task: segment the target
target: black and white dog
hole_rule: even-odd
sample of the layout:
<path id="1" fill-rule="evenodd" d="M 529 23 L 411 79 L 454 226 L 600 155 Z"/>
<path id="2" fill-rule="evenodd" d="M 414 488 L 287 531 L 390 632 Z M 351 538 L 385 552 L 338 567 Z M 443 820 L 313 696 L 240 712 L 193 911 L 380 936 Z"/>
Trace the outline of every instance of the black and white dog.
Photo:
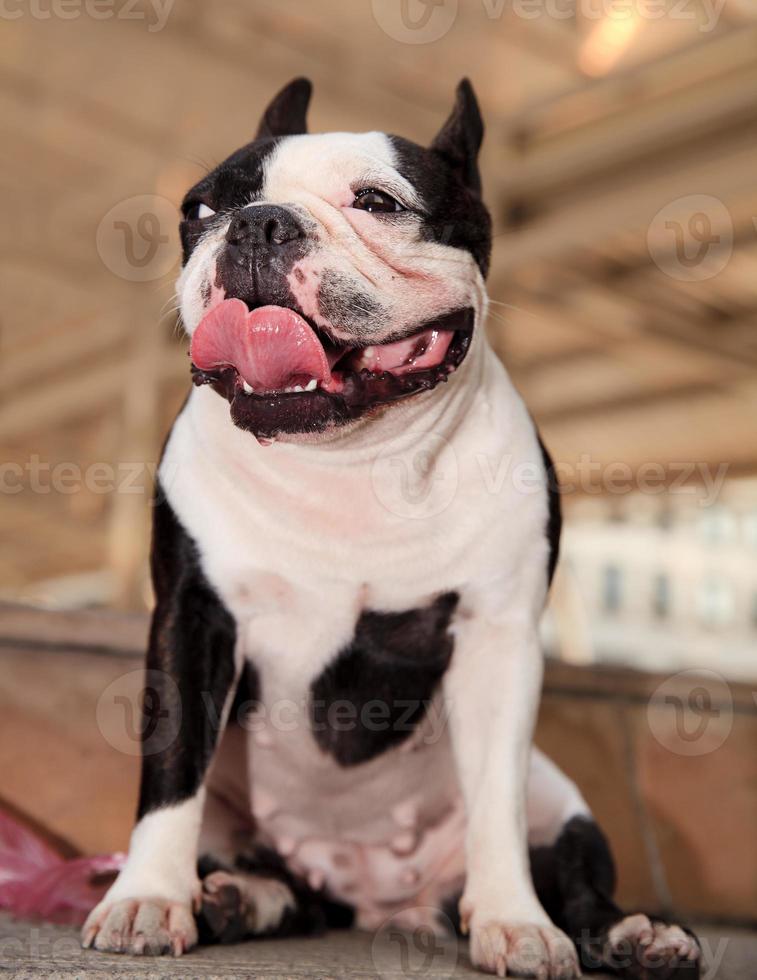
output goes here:
<path id="1" fill-rule="evenodd" d="M 639 914 L 625 916 L 612 901 L 614 871 L 608 847 L 577 787 L 531 744 L 543 670 L 537 628 L 557 555 L 561 513 L 546 476 L 550 465 L 528 413 L 487 342 L 483 328 L 492 226 L 481 198 L 477 157 L 484 129 L 471 85 L 461 82 L 454 110 L 429 149 L 384 133 L 305 135 L 310 83 L 297 79 L 272 100 L 256 137 L 199 182 L 185 197 L 181 230 L 185 263 L 177 286 L 182 317 L 190 338 L 194 387 L 168 438 L 159 472 L 152 558 L 156 602 L 147 661 L 154 694 L 145 743 L 138 817 L 125 869 L 84 926 L 83 943 L 103 951 L 183 953 L 197 942 L 272 935 L 339 923 L 373 929 L 386 922 L 435 930 L 451 915 L 470 937 L 471 958 L 483 971 L 538 978 L 578 977 L 578 951 L 586 965 L 615 967 L 628 976 L 697 974 L 698 943 L 684 928 Z M 538 475 L 536 490 L 484 478 L 505 457 Z"/>

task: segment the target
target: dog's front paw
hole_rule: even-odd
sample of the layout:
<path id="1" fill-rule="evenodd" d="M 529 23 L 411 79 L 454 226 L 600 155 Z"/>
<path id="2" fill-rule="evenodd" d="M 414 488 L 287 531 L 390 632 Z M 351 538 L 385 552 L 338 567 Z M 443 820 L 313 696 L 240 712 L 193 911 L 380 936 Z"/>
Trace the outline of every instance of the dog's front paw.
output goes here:
<path id="1" fill-rule="evenodd" d="M 520 977 L 538 980 L 576 980 L 581 974 L 574 944 L 563 932 L 549 923 L 536 925 L 495 920 L 476 923 L 474 919 L 470 926 L 470 954 L 473 964 L 481 970 L 496 974 L 500 977 Z"/>
<path id="2" fill-rule="evenodd" d="M 135 898 L 111 902 L 104 900 L 89 915 L 82 930 L 82 945 L 86 948 L 93 948 L 100 951 L 124 953 L 139 955 L 158 955 L 171 954 L 177 957 L 197 944 L 197 930 L 191 906 L 154 898 Z"/>

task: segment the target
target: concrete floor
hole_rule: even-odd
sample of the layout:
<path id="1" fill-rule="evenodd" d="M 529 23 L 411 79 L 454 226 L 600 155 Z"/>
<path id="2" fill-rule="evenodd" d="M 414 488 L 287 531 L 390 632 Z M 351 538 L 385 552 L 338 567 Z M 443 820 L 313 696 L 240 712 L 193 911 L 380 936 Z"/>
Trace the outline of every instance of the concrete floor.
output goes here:
<path id="1" fill-rule="evenodd" d="M 290 940 L 267 940 L 221 947 L 205 947 L 179 959 L 130 958 L 81 950 L 75 929 L 13 921 L 6 916 L 0 916 L 0 975 L 20 979 L 43 977 L 47 980 L 91 980 L 126 977 L 142 980 L 233 980 L 248 978 L 287 980 L 314 978 L 321 980 L 405 980 L 409 977 L 436 980 L 482 976 L 470 968 L 464 945 L 451 940 L 449 944 L 430 948 L 416 947 L 404 937 L 348 932 L 333 933 L 325 938 Z M 704 929 L 700 931 L 707 965 L 702 974 L 703 980 L 753 980 L 757 975 L 757 934 L 742 930 Z"/>

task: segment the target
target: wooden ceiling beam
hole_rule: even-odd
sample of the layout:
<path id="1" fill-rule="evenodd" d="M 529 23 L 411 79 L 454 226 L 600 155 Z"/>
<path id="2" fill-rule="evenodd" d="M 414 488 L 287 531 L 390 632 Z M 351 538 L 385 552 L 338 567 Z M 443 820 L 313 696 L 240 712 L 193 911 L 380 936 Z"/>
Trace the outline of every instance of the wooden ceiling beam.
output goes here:
<path id="1" fill-rule="evenodd" d="M 496 170 L 496 184 L 489 187 L 501 200 L 502 235 L 528 241 L 542 225 L 552 236 L 563 212 L 573 224 L 577 210 L 589 214 L 589 233 L 595 240 L 615 228 L 626 227 L 642 187 L 650 204 L 639 209 L 650 220 L 661 206 L 681 196 L 681 188 L 722 198 L 726 203 L 742 194 L 748 199 L 743 212 L 749 224 L 755 196 L 749 183 L 755 159 L 748 151 L 757 141 L 757 102 L 752 93 L 757 90 L 757 25 L 731 31 L 655 63 L 637 68 L 629 79 L 622 76 L 605 79 L 529 110 L 509 121 Z M 593 226 L 591 204 L 598 198 L 609 209 L 607 225 Z M 675 63 L 690 70 L 678 77 L 670 67 Z"/>
<path id="2" fill-rule="evenodd" d="M 90 370 L 84 379 L 77 376 L 67 376 L 39 388 L 31 388 L 16 396 L 12 402 L 4 407 L 0 420 L 0 441 L 12 441 L 25 434 L 60 426 L 111 410 L 118 410 L 124 388 L 135 383 L 130 372 L 129 360 L 109 361 Z M 160 384 L 188 376 L 187 360 L 176 350 L 164 350 L 159 356 L 157 373 Z"/>
<path id="3" fill-rule="evenodd" d="M 539 102 L 532 101 L 510 120 L 511 131 L 521 145 L 537 148 L 540 142 L 587 131 L 604 120 L 613 119 L 622 126 L 632 121 L 635 114 L 647 112 L 650 107 L 701 85 L 707 85 L 733 72 L 753 68 L 757 38 L 757 27 L 753 19 L 749 25 L 724 31 L 625 69 L 619 69 L 600 79 L 588 79 L 578 73 L 576 86 L 555 97 Z M 703 115 L 709 115 L 709 102 L 700 107 Z"/>
<path id="4" fill-rule="evenodd" d="M 669 278 L 638 273 L 632 276 L 621 275 L 611 281 L 599 281 L 580 271 L 562 268 L 560 280 L 549 300 L 539 299 L 540 315 L 560 319 L 568 316 L 572 325 L 582 324 L 588 335 L 621 338 L 629 334 L 634 337 L 634 343 L 643 343 L 645 335 L 651 340 L 664 341 L 678 347 L 707 356 L 713 365 L 723 370 L 730 368 L 738 372 L 757 366 L 757 347 L 749 347 L 748 342 L 757 332 L 757 309 L 741 312 L 738 316 L 715 319 L 700 304 L 695 314 L 678 310 L 669 300 L 671 287 Z M 603 302 L 609 307 L 618 304 L 638 328 L 634 331 L 607 329 L 602 311 Z M 521 299 L 525 309 L 534 308 L 527 295 Z"/>
<path id="5" fill-rule="evenodd" d="M 112 357 L 116 347 L 124 341 L 126 333 L 123 322 L 104 316 L 71 323 L 57 325 L 55 329 L 56 337 L 49 337 L 20 352 L 9 351 L 0 364 L 0 381 L 5 398 L 14 397 L 19 390 L 33 383 L 47 383 L 53 374 L 68 375 L 83 361 L 101 356 Z M 65 342 L 61 343 L 61 336 L 65 336 Z"/>
<path id="6" fill-rule="evenodd" d="M 600 459 L 622 459 L 635 467 L 645 460 L 725 461 L 741 466 L 757 464 L 757 450 L 753 437 L 753 419 L 757 414 L 757 383 L 752 378 L 728 385 L 693 386 L 672 391 L 653 392 L 642 398 L 607 399 L 599 409 L 578 406 L 572 411 L 536 414 L 537 421 L 567 456 L 574 455 L 577 446 Z"/>
<path id="7" fill-rule="evenodd" d="M 645 167 L 624 172 L 609 180 L 584 188 L 583 192 L 553 208 L 534 212 L 534 216 L 515 228 L 500 227 L 495 233 L 492 276 L 508 280 L 519 270 L 537 261 L 560 263 L 566 256 L 571 263 L 579 261 L 582 253 L 591 256 L 603 244 L 632 234 L 637 237 L 639 253 L 646 250 L 646 232 L 655 215 L 664 207 L 681 197 L 682 188 L 691 193 L 707 194 L 745 212 L 757 204 L 757 191 L 753 177 L 757 170 L 757 119 L 753 128 L 741 130 L 730 142 L 705 149 L 698 155 L 684 154 L 675 160 L 666 160 L 664 167 L 656 167 L 651 163 Z"/>

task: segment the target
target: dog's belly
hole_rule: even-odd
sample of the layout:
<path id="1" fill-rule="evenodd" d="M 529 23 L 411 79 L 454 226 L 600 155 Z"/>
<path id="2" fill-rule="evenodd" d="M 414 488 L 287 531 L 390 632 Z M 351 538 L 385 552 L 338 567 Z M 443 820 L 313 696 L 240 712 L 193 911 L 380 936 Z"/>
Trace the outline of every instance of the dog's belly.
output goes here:
<path id="1" fill-rule="evenodd" d="M 236 618 L 242 652 L 252 671 L 254 710 L 247 716 L 235 712 L 242 729 L 223 745 L 214 776 L 215 789 L 252 809 L 256 839 L 277 851 L 292 870 L 332 897 L 356 908 L 358 926 L 373 929 L 397 912 L 408 927 L 436 925 L 433 910 L 462 888 L 464 869 L 464 817 L 452 756 L 440 681 L 453 643 L 448 631 L 456 603 L 455 593 L 417 596 L 418 607 L 396 614 L 363 612 L 373 589 L 367 584 L 330 582 L 326 605 L 323 591 L 292 584 L 284 575 L 247 568 L 225 579 L 219 590 Z M 335 729 L 319 737 L 319 717 L 313 717 L 313 702 L 336 708 Z M 354 649 L 357 663 L 346 671 L 354 686 L 345 687 L 344 677 L 333 677 L 333 664 Z M 391 716 L 371 715 L 371 705 L 400 706 Z M 379 653 L 376 662 L 364 654 L 365 649 Z"/>
<path id="2" fill-rule="evenodd" d="M 359 926 L 375 928 L 395 911 L 408 910 L 408 925 L 418 925 L 418 915 L 426 922 L 429 907 L 438 907 L 462 884 L 464 868 L 463 851 L 464 817 L 442 713 L 432 709 L 402 746 L 390 750 L 359 766 L 341 767 L 317 746 L 311 734 L 303 729 L 277 731 L 268 727 L 248 736 L 247 750 L 252 810 L 258 838 L 279 851 L 293 871 L 306 877 L 314 888 L 324 887 L 330 896 L 355 906 Z"/>

